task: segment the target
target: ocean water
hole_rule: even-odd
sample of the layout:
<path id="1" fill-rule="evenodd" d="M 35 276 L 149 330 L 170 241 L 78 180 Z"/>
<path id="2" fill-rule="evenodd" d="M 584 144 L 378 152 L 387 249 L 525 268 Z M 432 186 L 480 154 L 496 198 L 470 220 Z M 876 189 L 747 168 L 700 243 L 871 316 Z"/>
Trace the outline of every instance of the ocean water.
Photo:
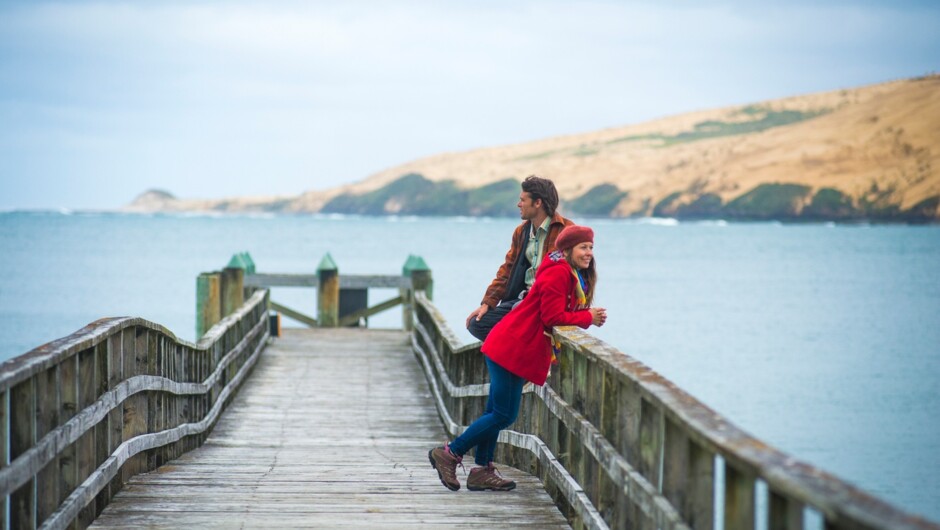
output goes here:
<path id="1" fill-rule="evenodd" d="M 821 467 L 905 509 L 940 520 L 940 227 L 931 226 L 684 222 L 668 220 L 575 220 L 595 227 L 599 279 L 597 304 L 608 308 L 608 324 L 589 331 L 656 370 L 746 430 L 795 457 Z M 421 255 L 433 271 L 435 301 L 460 339 L 472 341 L 462 322 L 477 303 L 507 249 L 515 219 L 288 216 L 127 215 L 110 213 L 0 212 L 0 254 L 5 259 L 0 287 L 0 359 L 11 358 L 105 316 L 141 316 L 165 326 L 182 339 L 193 340 L 196 275 L 224 267 L 235 252 L 249 251 L 261 272 L 311 273 L 328 251 L 344 274 L 399 274 L 408 254 Z M 314 289 L 274 289 L 272 299 L 313 315 L 317 303 Z M 400 308 L 371 318 L 371 327 L 400 327 Z M 374 290 L 369 295 L 373 304 L 395 295 L 392 291 Z"/>

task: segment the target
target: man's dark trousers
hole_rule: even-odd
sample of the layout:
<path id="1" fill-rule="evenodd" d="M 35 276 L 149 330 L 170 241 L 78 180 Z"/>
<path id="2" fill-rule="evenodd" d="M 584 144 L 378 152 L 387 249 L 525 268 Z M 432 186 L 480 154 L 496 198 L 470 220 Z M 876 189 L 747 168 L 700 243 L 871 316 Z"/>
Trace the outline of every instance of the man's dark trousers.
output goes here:
<path id="1" fill-rule="evenodd" d="M 502 301 L 495 307 L 488 310 L 478 321 L 474 318 L 470 320 L 468 330 L 473 336 L 483 342 L 493 328 L 503 317 L 510 312 L 518 300 L 513 301 Z"/>

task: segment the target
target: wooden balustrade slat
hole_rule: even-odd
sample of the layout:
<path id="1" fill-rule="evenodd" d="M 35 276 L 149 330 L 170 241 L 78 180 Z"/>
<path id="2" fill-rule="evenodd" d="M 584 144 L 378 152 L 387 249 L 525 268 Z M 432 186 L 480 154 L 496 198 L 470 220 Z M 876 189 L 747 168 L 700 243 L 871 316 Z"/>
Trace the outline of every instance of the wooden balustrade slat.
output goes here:
<path id="1" fill-rule="evenodd" d="M 59 392 L 60 386 L 58 366 L 54 366 L 36 375 L 36 438 L 40 439 L 59 425 Z M 58 455 L 52 455 L 44 467 L 36 473 L 37 504 L 36 509 L 36 516 L 38 521 L 43 521 L 54 511 L 58 504 L 59 490 L 59 459 Z"/>
<path id="2" fill-rule="evenodd" d="M 61 391 L 59 405 L 59 425 L 64 425 L 76 415 L 78 410 L 78 357 L 73 357 L 63 361 L 60 365 L 60 371 Z M 58 494 L 56 501 L 56 507 L 74 490 L 78 483 L 78 465 L 76 448 L 75 444 L 70 444 L 60 454 Z"/>
<path id="3" fill-rule="evenodd" d="M 688 490 L 685 495 L 686 502 L 683 513 L 690 526 L 697 529 L 708 530 L 712 529 L 714 525 L 714 512 L 715 454 L 702 446 L 694 440 L 689 439 L 689 464 L 688 468 L 689 476 L 687 483 Z"/>
<path id="4" fill-rule="evenodd" d="M 6 441 L 9 439 L 9 414 L 8 409 L 9 391 L 0 391 L 0 440 L 4 441 L 0 445 L 0 471 L 9 465 L 9 458 Z M 4 517 L 0 517 L 0 530 L 7 530 L 8 526 L 7 521 L 8 496 L 4 495 L 0 495 L 0 513 Z"/>
<path id="5" fill-rule="evenodd" d="M 108 345 L 111 340 L 106 340 L 94 347 L 82 351 L 75 357 L 78 363 L 77 384 L 78 405 L 76 414 L 65 423 L 66 427 L 80 420 L 86 410 L 96 402 L 106 386 L 107 378 Z M 82 481 L 97 467 L 98 463 L 106 458 L 108 434 L 107 422 L 99 422 L 93 430 L 87 426 L 74 430 L 75 435 L 55 447 L 72 446 L 75 450 L 77 461 L 77 474 L 74 486 L 69 493 L 70 496 Z M 97 505 L 91 505 L 82 510 L 77 520 L 78 526 L 84 528 L 93 521 L 98 511 Z M 61 429 L 49 434 L 50 438 L 57 436 Z M 25 462 L 30 464 L 30 468 L 37 465 L 24 458 Z M 37 442 L 38 449 L 43 440 Z M 104 504 L 110 498 L 101 500 Z"/>
<path id="6" fill-rule="evenodd" d="M 769 517 L 768 530 L 803 530 L 803 508 L 802 503 L 787 498 L 771 490 L 769 493 Z"/>
<path id="7" fill-rule="evenodd" d="M 738 469 L 726 462 L 724 480 L 725 484 L 724 515 L 724 529 L 729 530 L 746 530 L 755 528 L 755 477 L 746 472 Z"/>
<path id="8" fill-rule="evenodd" d="M 29 449 L 35 442 L 36 412 L 35 395 L 36 377 L 35 375 L 13 387 L 10 392 L 10 438 L 9 443 L 11 460 L 14 460 Z M 9 512 L 11 528 L 31 528 L 36 526 L 36 520 L 35 516 L 36 504 L 35 478 L 31 478 L 10 494 L 10 505 Z"/>

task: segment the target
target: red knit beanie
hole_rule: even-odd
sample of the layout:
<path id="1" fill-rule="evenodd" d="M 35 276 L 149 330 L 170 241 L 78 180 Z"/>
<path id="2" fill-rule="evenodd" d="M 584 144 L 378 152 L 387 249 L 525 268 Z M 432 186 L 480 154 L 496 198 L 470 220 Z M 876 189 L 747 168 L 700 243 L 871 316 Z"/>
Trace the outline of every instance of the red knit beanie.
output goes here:
<path id="1" fill-rule="evenodd" d="M 557 237 L 555 244 L 557 250 L 562 251 L 569 249 L 581 243 L 588 242 L 593 243 L 594 233 L 590 227 L 577 225 L 571 225 L 564 228 Z"/>

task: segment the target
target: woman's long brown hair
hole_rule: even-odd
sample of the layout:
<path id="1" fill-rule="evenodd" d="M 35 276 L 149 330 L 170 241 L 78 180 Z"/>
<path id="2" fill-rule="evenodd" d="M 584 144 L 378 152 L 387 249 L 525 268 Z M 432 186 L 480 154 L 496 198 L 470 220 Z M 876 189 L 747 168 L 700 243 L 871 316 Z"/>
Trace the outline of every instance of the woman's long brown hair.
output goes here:
<path id="1" fill-rule="evenodd" d="M 596 261 L 593 256 L 587 269 L 578 269 L 571 259 L 573 249 L 569 249 L 563 252 L 566 262 L 575 270 L 579 272 L 587 285 L 588 289 L 585 294 L 587 308 L 591 306 L 596 285 L 597 280 Z"/>

